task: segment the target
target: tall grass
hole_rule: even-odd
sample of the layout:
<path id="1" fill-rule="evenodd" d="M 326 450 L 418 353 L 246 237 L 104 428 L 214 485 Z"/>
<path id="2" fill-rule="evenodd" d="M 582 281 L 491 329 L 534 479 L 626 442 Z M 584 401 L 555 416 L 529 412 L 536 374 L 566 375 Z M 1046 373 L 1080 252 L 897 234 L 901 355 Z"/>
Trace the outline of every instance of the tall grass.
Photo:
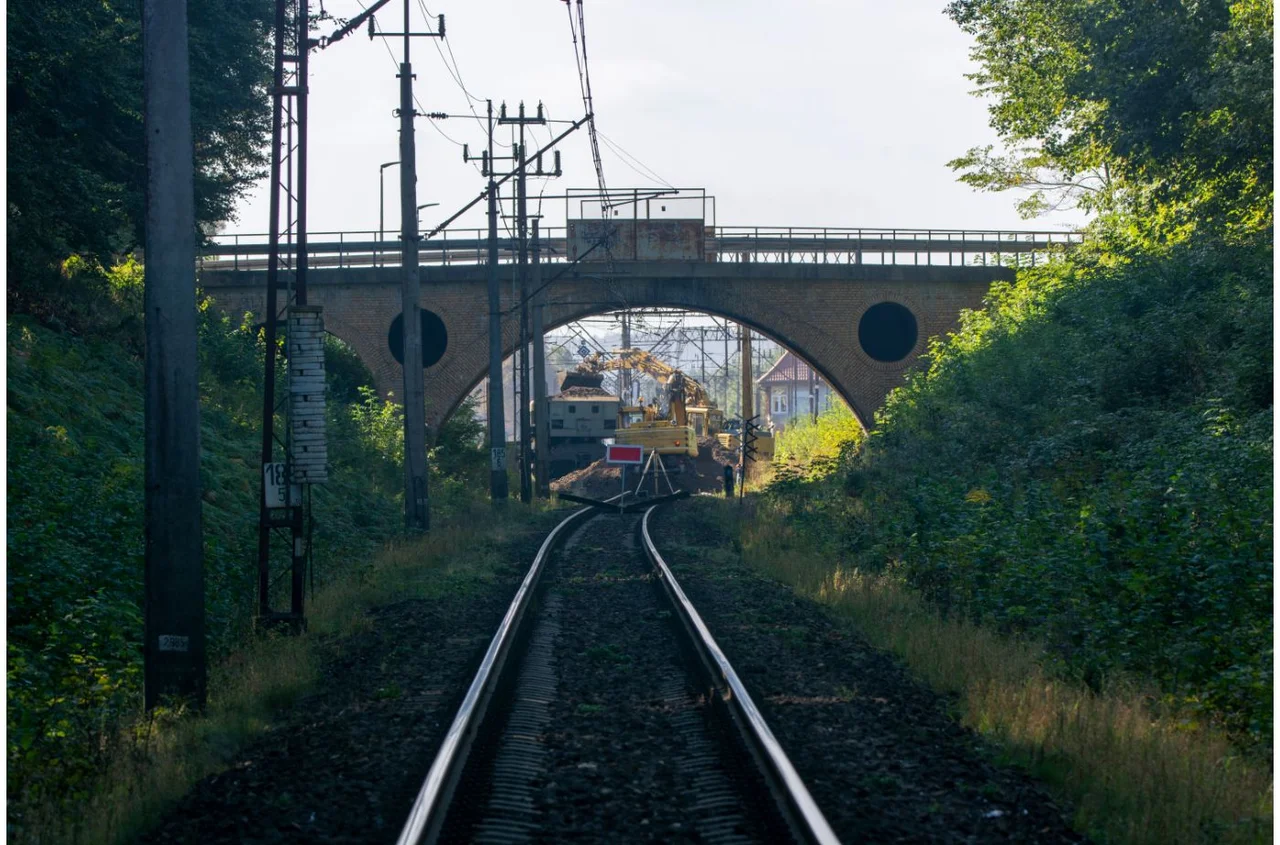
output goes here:
<path id="1" fill-rule="evenodd" d="M 369 609 L 398 600 L 463 595 L 492 581 L 496 568 L 510 562 L 501 550 L 516 533 L 529 530 L 543 505 L 527 508 L 513 503 L 499 512 L 475 503 L 439 524 L 427 537 L 397 540 L 319 589 L 307 609 L 308 629 L 295 637 L 274 633 L 251 637 L 211 668 L 208 705 L 202 714 L 179 707 L 159 710 L 130 726 L 104 748 L 99 777 L 82 786 L 87 796 L 73 816 L 60 806 L 14 798 L 9 807 L 9 836 L 12 841 L 34 843 L 109 843 L 130 841 L 149 828 L 198 781 L 231 765 L 240 749 L 267 730 L 280 714 L 313 689 L 318 678 L 323 643 L 371 629 Z M 474 529 L 481 519 L 487 524 L 483 535 Z"/>
<path id="2" fill-rule="evenodd" d="M 1075 804 L 1075 825 L 1102 842 L 1143 843 L 1269 842 L 1272 820 L 1272 775 L 1266 762 L 1242 755 L 1223 734 L 1162 708 L 1156 693 L 1128 679 L 1115 678 L 1100 692 L 1051 675 L 1042 666 L 1044 651 L 1034 640 L 1008 638 L 956 615 L 944 616 L 897 577 L 843 568 L 791 527 L 780 507 L 754 499 L 741 507 L 708 499 L 697 506 L 714 510 L 726 531 L 737 540 L 744 562 L 795 587 L 799 592 L 825 604 L 877 646 L 899 656 L 914 674 L 933 688 L 959 696 L 965 724 L 994 740 L 1009 759 L 1025 766 Z"/>

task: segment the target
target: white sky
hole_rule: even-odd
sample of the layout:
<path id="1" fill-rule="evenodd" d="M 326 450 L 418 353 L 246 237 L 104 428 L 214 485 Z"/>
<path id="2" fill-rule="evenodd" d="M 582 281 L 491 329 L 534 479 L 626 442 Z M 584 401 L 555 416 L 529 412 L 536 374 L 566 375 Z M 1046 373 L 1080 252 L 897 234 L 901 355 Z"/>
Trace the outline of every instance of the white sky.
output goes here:
<path id="1" fill-rule="evenodd" d="M 943 13 L 940 0 L 796 0 L 784 3 L 755 0 L 585 0 L 587 42 L 598 130 L 677 187 L 704 187 L 717 198 L 717 222 L 726 225 L 933 228 L 1066 228 L 1084 221 L 1078 212 L 1023 222 L 1014 211 L 1015 194 L 981 194 L 958 182 L 944 163 L 976 145 L 996 142 L 983 102 L 971 96 L 969 40 Z M 369 40 L 363 29 L 311 58 L 310 232 L 377 229 L 378 164 L 398 159 L 398 83 L 387 46 L 399 55 L 400 39 Z M 470 93 L 515 105 L 543 100 L 553 118 L 570 119 L 583 114 L 565 4 L 560 0 L 431 0 L 431 13 L 445 12 L 448 39 Z M 424 230 L 478 195 L 484 180 L 461 159 L 461 150 L 418 119 L 418 203 L 440 202 L 422 213 Z M 467 113 L 467 100 L 446 70 L 432 39 L 413 40 L 417 98 L 428 111 Z M 565 176 L 546 185 L 548 194 L 596 186 L 585 128 L 562 142 Z M 245 201 L 228 232 L 263 233 L 268 225 L 265 193 L 261 188 Z M 652 186 L 602 143 L 605 176 L 610 187 Z M 477 154 L 485 142 L 481 124 L 452 118 L 438 126 Z M 398 167 L 386 170 L 386 228 L 394 232 L 399 226 Z M 400 31 L 403 5 L 395 0 L 377 16 L 380 30 Z M 326 11 L 349 18 L 360 12 L 358 0 L 326 0 Z M 548 201 L 546 226 L 560 224 L 564 205 Z M 480 207 L 454 226 L 483 226 Z M 423 25 L 417 0 L 412 0 L 416 30 Z"/>

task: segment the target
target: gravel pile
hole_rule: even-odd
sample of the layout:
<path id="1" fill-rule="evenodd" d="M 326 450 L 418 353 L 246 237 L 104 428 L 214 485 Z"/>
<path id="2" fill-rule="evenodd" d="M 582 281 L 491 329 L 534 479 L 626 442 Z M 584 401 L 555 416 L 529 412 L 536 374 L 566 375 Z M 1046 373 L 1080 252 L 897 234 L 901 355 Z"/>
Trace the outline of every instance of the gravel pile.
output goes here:
<path id="1" fill-rule="evenodd" d="M 705 438 L 699 442 L 699 456 L 691 461 L 687 456 L 668 456 L 663 459 L 674 487 L 694 493 L 715 493 L 723 491 L 723 469 L 725 465 L 736 465 L 736 454 L 725 451 L 715 438 Z M 565 492 L 593 498 L 607 498 L 621 492 L 620 467 L 606 464 L 603 458 L 585 467 L 571 472 L 552 481 L 551 489 L 556 492 Z M 646 480 L 646 489 L 652 496 L 668 493 L 666 482 L 659 479 L 657 495 L 650 481 Z M 639 469 L 631 466 L 628 470 L 628 485 L 632 490 L 639 478 Z"/>
<path id="2" fill-rule="evenodd" d="M 564 397 L 575 398 L 602 398 L 617 399 L 618 397 L 602 388 L 577 386 L 562 389 L 560 393 L 550 398 Z"/>
<path id="3" fill-rule="evenodd" d="M 621 492 L 621 470 L 619 466 L 608 465 L 602 458 L 582 468 L 573 471 L 553 480 L 550 486 L 553 492 L 568 492 L 573 494 L 592 498 L 603 499 L 616 495 Z M 634 470 L 628 473 L 633 482 L 637 477 Z"/>

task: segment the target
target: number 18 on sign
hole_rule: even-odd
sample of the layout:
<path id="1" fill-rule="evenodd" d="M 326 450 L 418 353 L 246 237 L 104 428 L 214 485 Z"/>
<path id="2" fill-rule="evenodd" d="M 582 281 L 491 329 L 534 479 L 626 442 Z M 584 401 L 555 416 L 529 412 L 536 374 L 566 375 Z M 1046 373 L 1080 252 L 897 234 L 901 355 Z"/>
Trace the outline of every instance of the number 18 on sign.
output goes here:
<path id="1" fill-rule="evenodd" d="M 301 502 L 301 485 L 291 483 L 289 466 L 286 462 L 263 463 L 265 503 L 267 508 L 280 508 L 298 506 Z"/>

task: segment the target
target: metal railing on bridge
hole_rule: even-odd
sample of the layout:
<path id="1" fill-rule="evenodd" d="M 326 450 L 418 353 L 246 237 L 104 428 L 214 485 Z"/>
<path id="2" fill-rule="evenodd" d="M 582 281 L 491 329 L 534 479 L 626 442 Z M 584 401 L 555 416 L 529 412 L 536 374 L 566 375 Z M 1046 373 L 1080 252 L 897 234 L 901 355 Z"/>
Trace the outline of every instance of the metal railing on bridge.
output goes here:
<path id="1" fill-rule="evenodd" d="M 909 265 L 970 266 L 975 265 L 1034 266 L 1082 242 L 1082 232 L 1042 231 L 720 226 L 706 226 L 702 258 L 706 261 L 782 264 Z M 308 266 L 312 268 L 339 268 L 398 267 L 401 261 L 399 240 L 381 240 L 375 231 L 309 232 Z M 482 228 L 447 231 L 419 244 L 420 264 L 441 266 L 485 264 L 488 257 L 487 233 Z M 201 267 L 206 270 L 260 271 L 267 267 L 269 246 L 265 235 L 229 235 L 201 249 Z M 545 227 L 542 239 L 542 261 L 556 263 L 568 261 L 567 227 Z M 499 263 L 516 261 L 516 241 L 510 237 L 498 238 Z M 588 259 L 592 264 L 608 260 L 608 249 Z M 282 245 L 282 253 L 291 264 L 294 245 Z"/>

